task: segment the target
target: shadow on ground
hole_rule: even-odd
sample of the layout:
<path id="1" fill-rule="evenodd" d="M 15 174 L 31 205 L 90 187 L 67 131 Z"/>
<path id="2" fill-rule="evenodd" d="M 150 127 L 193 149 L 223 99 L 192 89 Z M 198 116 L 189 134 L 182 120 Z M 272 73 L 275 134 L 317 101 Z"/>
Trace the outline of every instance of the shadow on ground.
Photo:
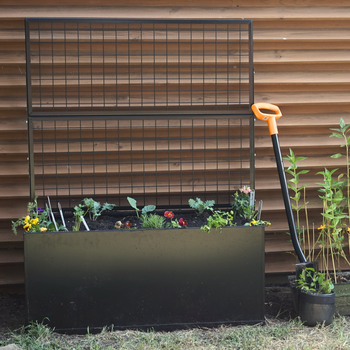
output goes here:
<path id="1" fill-rule="evenodd" d="M 290 288 L 285 286 L 266 286 L 265 301 L 265 317 L 269 319 L 274 319 L 287 321 L 296 317 L 297 316 L 294 310 Z M 25 299 L 24 295 L 0 293 L 0 338 L 11 330 L 19 329 L 23 325 L 25 325 Z"/>

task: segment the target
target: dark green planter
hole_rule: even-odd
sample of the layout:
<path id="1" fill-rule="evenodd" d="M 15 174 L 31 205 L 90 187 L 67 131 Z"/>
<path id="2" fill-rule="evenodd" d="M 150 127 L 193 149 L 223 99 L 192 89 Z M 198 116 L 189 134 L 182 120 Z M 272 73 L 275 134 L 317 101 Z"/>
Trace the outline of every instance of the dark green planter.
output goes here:
<path id="1" fill-rule="evenodd" d="M 299 304 L 298 302 L 300 320 L 301 319 L 306 326 L 314 327 L 319 323 L 323 323 L 327 326 L 333 322 L 334 313 L 335 309 L 335 293 L 333 292 L 330 294 L 311 294 L 301 291 L 299 295 Z"/>
<path id="2" fill-rule="evenodd" d="M 334 291 L 336 295 L 335 300 L 335 315 L 350 316 L 350 283 L 338 283 L 334 285 Z M 293 302 L 295 311 L 298 312 L 298 305 L 299 295 L 298 297 L 299 292 L 297 288 L 291 284 L 291 280 L 295 280 L 295 275 L 291 275 L 293 276 L 288 276 L 289 284 L 290 285 L 293 298 Z M 350 272 L 342 272 L 346 275 L 350 275 Z"/>
<path id="3" fill-rule="evenodd" d="M 350 316 L 350 284 L 349 282 L 347 283 L 338 283 L 334 285 L 334 290 L 336 295 L 335 304 L 335 314 L 337 315 L 346 316 Z M 349 272 L 343 272 L 343 274 L 349 276 L 350 274 Z"/>
<path id="4" fill-rule="evenodd" d="M 251 324 L 264 322 L 264 253 L 264 227 L 231 227 L 206 233 L 196 229 L 94 231 L 86 232 L 28 233 L 24 234 L 26 305 L 28 321 L 41 321 L 47 316 L 49 325 L 63 331 L 86 332 L 87 326 L 91 330 L 113 325 L 114 329 L 139 328 L 171 329 L 192 326 L 214 326 L 220 324 Z"/>

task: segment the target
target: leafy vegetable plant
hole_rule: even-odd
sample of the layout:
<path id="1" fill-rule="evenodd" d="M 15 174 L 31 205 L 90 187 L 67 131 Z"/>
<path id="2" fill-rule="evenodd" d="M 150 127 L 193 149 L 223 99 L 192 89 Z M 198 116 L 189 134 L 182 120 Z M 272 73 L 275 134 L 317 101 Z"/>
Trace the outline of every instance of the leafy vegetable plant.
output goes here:
<path id="1" fill-rule="evenodd" d="M 196 200 L 192 199 L 189 199 L 189 206 L 197 211 L 198 214 L 202 214 L 203 212 L 204 211 L 210 209 L 214 206 L 215 202 L 214 200 L 208 200 L 204 202 L 199 198 L 197 196 Z"/>
<path id="2" fill-rule="evenodd" d="M 127 199 L 131 207 L 135 209 L 136 213 L 138 218 L 140 218 L 138 213 L 140 209 L 137 206 L 137 201 L 134 199 L 130 197 L 127 197 Z M 156 208 L 156 206 L 154 205 L 148 205 L 144 207 L 141 212 L 143 213 L 141 214 L 146 214 L 155 210 Z"/>
<path id="3" fill-rule="evenodd" d="M 100 202 L 98 202 L 94 200 L 91 198 L 85 198 L 83 201 L 88 210 L 90 220 L 96 221 L 98 217 L 102 214 L 103 211 L 108 210 L 112 210 L 115 206 L 115 204 L 104 203 L 102 207 L 101 206 Z"/>

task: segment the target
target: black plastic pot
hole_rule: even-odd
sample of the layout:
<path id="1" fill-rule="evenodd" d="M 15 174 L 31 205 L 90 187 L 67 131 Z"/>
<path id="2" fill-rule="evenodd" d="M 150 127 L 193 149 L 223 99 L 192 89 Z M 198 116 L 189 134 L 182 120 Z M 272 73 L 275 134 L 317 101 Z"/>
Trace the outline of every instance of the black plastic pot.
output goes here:
<path id="1" fill-rule="evenodd" d="M 42 321 L 47 318 L 46 322 L 57 330 L 68 332 L 86 332 L 86 328 L 99 330 L 104 326 L 113 325 L 114 329 L 134 328 L 159 329 L 167 329 L 203 326 L 215 326 L 219 324 L 251 324 L 264 322 L 264 290 L 265 286 L 264 243 L 264 227 L 229 227 L 205 233 L 198 228 L 158 230 L 136 230 L 42 233 L 28 233 L 24 234 L 27 321 Z"/>
<path id="2" fill-rule="evenodd" d="M 313 327 L 317 325 L 317 323 L 323 323 L 327 325 L 331 324 L 333 320 L 335 308 L 335 293 L 333 292 L 330 294 L 312 294 L 301 291 L 299 297 L 299 315 L 304 324 L 308 326 Z"/>

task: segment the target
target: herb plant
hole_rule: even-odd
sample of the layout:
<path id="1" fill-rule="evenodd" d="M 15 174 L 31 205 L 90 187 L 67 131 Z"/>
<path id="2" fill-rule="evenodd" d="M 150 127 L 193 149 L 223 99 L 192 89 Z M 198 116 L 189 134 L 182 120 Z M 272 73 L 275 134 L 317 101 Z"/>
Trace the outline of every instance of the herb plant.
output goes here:
<path id="1" fill-rule="evenodd" d="M 326 279 L 325 273 L 317 272 L 312 268 L 304 268 L 301 273 L 298 280 L 296 280 L 297 284 L 297 288 L 299 288 L 303 291 L 307 293 L 316 294 L 330 294 L 334 288 L 334 286 L 330 278 Z"/>
<path id="2" fill-rule="evenodd" d="M 233 211 L 227 212 L 222 211 L 218 210 L 212 210 L 212 214 L 207 220 L 207 224 L 201 227 L 201 230 L 205 232 L 210 232 L 212 228 L 216 228 L 214 229 L 221 228 L 227 226 L 231 226 L 233 223 L 234 218 Z"/>
<path id="3" fill-rule="evenodd" d="M 151 214 L 142 214 L 140 218 L 142 227 L 147 228 L 153 228 L 160 229 L 164 228 L 166 219 L 163 217 L 157 214 L 149 213 Z"/>
<path id="4" fill-rule="evenodd" d="M 204 202 L 199 198 L 197 196 L 196 200 L 192 199 L 189 199 L 189 206 L 197 211 L 198 214 L 202 214 L 205 210 L 211 209 L 214 206 L 215 202 L 214 200 L 208 200 Z"/>

